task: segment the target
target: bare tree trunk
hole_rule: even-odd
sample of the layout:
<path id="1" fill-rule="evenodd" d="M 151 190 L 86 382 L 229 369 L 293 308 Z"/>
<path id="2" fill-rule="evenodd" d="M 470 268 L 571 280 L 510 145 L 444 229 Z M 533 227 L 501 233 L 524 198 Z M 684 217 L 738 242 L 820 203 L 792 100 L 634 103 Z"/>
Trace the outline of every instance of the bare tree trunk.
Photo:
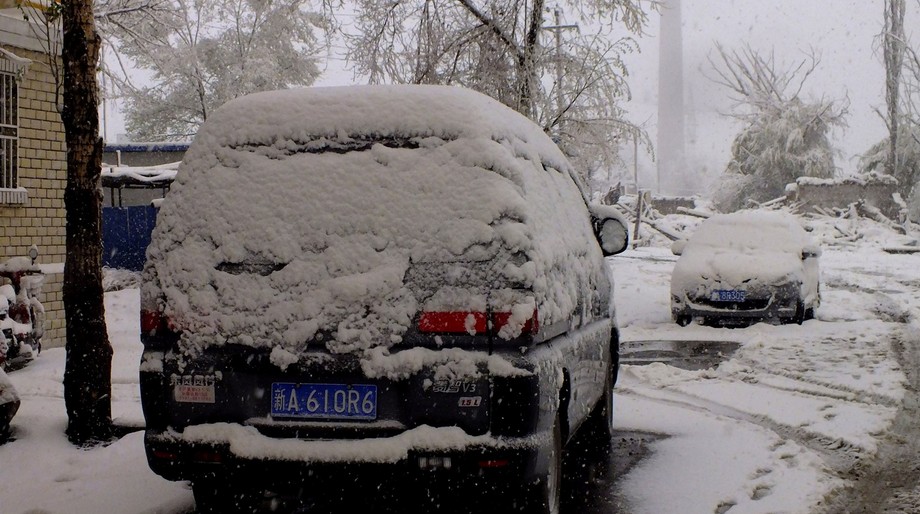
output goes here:
<path id="1" fill-rule="evenodd" d="M 66 365 L 64 377 L 65 402 L 68 416 L 67 435 L 73 443 L 83 445 L 110 439 L 112 434 L 111 409 L 111 362 L 113 353 L 105 326 L 102 280 L 101 208 L 102 196 L 100 184 L 102 141 L 99 137 L 98 98 L 96 75 L 100 49 L 100 39 L 95 29 L 92 0 L 72 0 L 63 3 L 63 41 L 62 58 L 64 69 L 63 108 L 62 116 L 67 147 L 67 184 L 65 192 L 66 222 L 66 259 L 63 289 L 67 336 L 66 343 Z"/>
<path id="2" fill-rule="evenodd" d="M 539 48 L 539 34 L 542 29 L 543 19 L 544 0 L 535 0 L 532 7 L 523 49 L 518 62 L 520 78 L 519 105 L 517 110 L 528 117 L 533 117 L 535 109 L 534 105 L 538 80 L 536 66 L 536 54 Z"/>
<path id="3" fill-rule="evenodd" d="M 883 43 L 884 57 L 886 72 L 886 93 L 887 119 L 889 135 L 889 150 L 886 163 L 886 173 L 893 176 L 897 176 L 898 165 L 897 160 L 897 147 L 899 116 L 899 90 L 905 50 L 904 18 L 905 12 L 905 0 L 886 0 L 885 7 Z"/>

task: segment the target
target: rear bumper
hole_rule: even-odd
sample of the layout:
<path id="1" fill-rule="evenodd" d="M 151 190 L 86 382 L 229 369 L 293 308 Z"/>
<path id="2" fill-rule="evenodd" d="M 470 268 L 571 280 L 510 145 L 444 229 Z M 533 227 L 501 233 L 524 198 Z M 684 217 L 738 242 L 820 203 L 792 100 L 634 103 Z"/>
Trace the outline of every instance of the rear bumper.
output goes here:
<path id="1" fill-rule="evenodd" d="M 540 450 L 548 445 L 538 436 L 517 438 L 467 435 L 456 427 L 437 428 L 422 426 L 391 437 L 367 439 L 337 440 L 320 440 L 284 439 L 267 437 L 248 427 L 223 423 L 188 427 L 183 433 L 147 431 L 145 437 L 146 453 L 150 467 L 157 474 L 169 480 L 240 480 L 248 484 L 260 484 L 278 490 L 301 487 L 307 482 L 317 485 L 327 482 L 341 483 L 362 478 L 380 479 L 393 476 L 425 478 L 448 477 L 452 481 L 476 481 L 484 477 L 508 476 L 535 477 L 544 471 L 546 457 Z"/>

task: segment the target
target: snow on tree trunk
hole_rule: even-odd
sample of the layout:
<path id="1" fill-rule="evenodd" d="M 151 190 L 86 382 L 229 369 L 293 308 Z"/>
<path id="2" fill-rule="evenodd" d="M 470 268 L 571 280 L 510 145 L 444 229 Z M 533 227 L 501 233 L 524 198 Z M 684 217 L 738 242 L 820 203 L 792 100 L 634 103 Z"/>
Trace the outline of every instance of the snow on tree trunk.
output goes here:
<path id="1" fill-rule="evenodd" d="M 96 33 L 91 0 L 74 0 L 65 3 L 62 20 L 64 41 L 62 55 L 64 78 L 62 120 L 64 124 L 67 149 L 67 183 L 64 197 L 66 210 L 66 259 L 63 289 L 66 326 L 66 363 L 64 377 L 65 403 L 68 416 L 67 435 L 73 443 L 83 445 L 110 439 L 112 431 L 111 414 L 111 363 L 113 351 L 109 341 L 105 324 L 102 281 L 101 207 L 102 199 L 100 184 L 102 141 L 99 137 L 98 100 L 96 74 L 101 41 Z"/>

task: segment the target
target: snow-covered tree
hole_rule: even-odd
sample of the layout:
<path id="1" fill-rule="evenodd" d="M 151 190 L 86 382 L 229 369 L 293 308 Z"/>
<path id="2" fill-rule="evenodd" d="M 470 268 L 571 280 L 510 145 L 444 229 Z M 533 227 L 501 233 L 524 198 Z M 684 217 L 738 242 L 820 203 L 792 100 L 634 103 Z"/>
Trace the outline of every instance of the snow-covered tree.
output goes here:
<path id="1" fill-rule="evenodd" d="M 94 6 L 92 0 L 52 1 L 45 2 L 21 2 L 20 9 L 47 57 L 46 64 L 54 80 L 54 94 L 64 128 L 67 151 L 67 181 L 64 197 L 66 212 L 66 247 L 67 259 L 62 287 L 66 329 L 66 362 L 64 374 L 64 396 L 68 419 L 67 434 L 71 441 L 81 446 L 109 440 L 112 434 L 111 403 L 111 361 L 113 352 L 107 333 L 103 298 L 102 275 L 101 213 L 102 199 L 98 188 L 102 156 L 102 141 L 99 136 L 97 73 L 101 43 L 96 24 L 98 20 L 144 10 L 158 0 L 101 0 Z"/>
<path id="2" fill-rule="evenodd" d="M 859 165 L 860 171 L 890 174 L 898 179 L 898 191 L 904 199 L 909 199 L 912 206 L 912 219 L 920 219 L 920 190 L 917 186 L 920 181 L 920 56 L 904 32 L 905 0 L 885 0 L 884 32 L 879 36 L 882 43 L 885 68 L 886 99 L 885 112 L 877 111 L 886 123 L 888 134 L 884 140 L 875 144 L 861 156 Z"/>
<path id="3" fill-rule="evenodd" d="M 67 222 L 66 239 L 67 260 L 64 270 L 63 297 L 66 327 L 66 363 L 64 375 L 64 393 L 68 420 L 67 435 L 75 443 L 81 445 L 108 440 L 112 433 L 111 406 L 111 362 L 113 351 L 108 338 L 105 321 L 102 282 L 101 194 L 98 186 L 102 159 L 102 141 L 99 137 L 98 98 L 96 75 L 101 41 L 96 32 L 91 0 L 71 0 L 64 3 L 59 13 L 63 29 L 62 61 L 63 78 L 63 105 L 61 116 L 64 127 L 67 150 L 67 183 L 64 195 Z"/>
<path id="4" fill-rule="evenodd" d="M 486 93 L 538 122 L 574 159 L 586 173 L 615 163 L 619 139 L 631 139 L 639 130 L 624 121 L 621 104 L 629 95 L 623 56 L 638 49 L 633 38 L 624 34 L 640 34 L 648 20 L 648 12 L 658 7 L 657 0 L 574 0 L 553 5 L 571 16 L 566 25 L 557 22 L 544 0 L 401 0 L 390 2 L 358 0 L 351 25 L 344 31 L 349 61 L 373 82 L 444 84 L 460 85 Z M 582 22 L 584 33 L 573 22 Z"/>
<path id="5" fill-rule="evenodd" d="M 743 207 L 747 201 L 760 202 L 783 196 L 786 185 L 803 176 L 830 178 L 835 174 L 834 154 L 828 135 L 831 128 L 844 125 L 846 109 L 833 100 L 821 99 L 807 102 L 800 97 L 805 82 L 819 64 L 819 59 L 811 53 L 795 65 L 783 68 L 777 66 L 774 55 L 764 56 L 747 46 L 735 52 L 716 44 L 717 58 L 710 61 L 715 72 L 711 80 L 730 89 L 735 106 L 731 115 L 743 121 L 745 126 L 733 141 L 730 161 L 725 172 L 726 177 L 717 196 L 722 210 L 733 210 Z"/>
<path id="6" fill-rule="evenodd" d="M 310 10 L 308 2 L 301 0 L 159 0 L 154 8 L 106 18 L 103 33 L 122 63 L 129 60 L 120 70 L 109 70 L 125 108 L 127 129 L 137 138 L 153 140 L 185 139 L 194 134 L 214 109 L 229 100 L 252 92 L 312 84 L 319 74 L 316 62 L 317 31 L 323 24 L 322 18 Z M 148 75 L 143 80 L 135 80 L 128 71 L 132 65 Z"/>
<path id="7" fill-rule="evenodd" d="M 899 98 L 905 51 L 906 47 L 906 38 L 904 28 L 904 21 L 906 4 L 906 0 L 885 0 L 884 13 L 884 28 L 881 36 L 883 44 L 883 56 L 886 73 L 886 114 L 885 119 L 888 130 L 888 149 L 885 170 L 889 175 L 896 175 L 898 166 L 898 145 L 900 112 L 901 108 Z"/>
<path id="8" fill-rule="evenodd" d="M 46 64 L 54 80 L 56 97 L 62 96 L 63 80 L 62 60 L 58 58 L 62 53 L 62 15 L 65 7 L 62 0 L 47 0 L 43 2 L 26 1 L 16 2 L 24 19 L 30 22 L 29 26 L 33 36 L 37 39 L 47 57 Z M 117 24 L 119 19 L 129 15 L 137 15 L 143 12 L 154 16 L 167 7 L 166 0 L 95 0 L 91 6 L 91 13 L 97 34 L 104 34 L 106 28 Z"/>

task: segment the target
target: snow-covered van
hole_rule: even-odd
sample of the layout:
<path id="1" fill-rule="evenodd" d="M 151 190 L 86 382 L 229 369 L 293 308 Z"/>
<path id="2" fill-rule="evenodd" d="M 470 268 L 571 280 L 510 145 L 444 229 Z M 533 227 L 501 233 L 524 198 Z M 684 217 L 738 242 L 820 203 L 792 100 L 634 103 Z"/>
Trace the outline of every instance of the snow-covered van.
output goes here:
<path id="1" fill-rule="evenodd" d="M 610 207 L 589 206 L 573 168 L 548 136 L 523 116 L 477 92 L 445 86 L 362 86 L 297 89 L 254 94 L 227 103 L 211 116 L 198 133 L 161 208 L 143 274 L 141 391 L 146 423 L 146 450 L 151 469 L 170 480 L 191 480 L 199 512 L 247 511 L 264 498 L 316 494 L 317 484 L 364 469 L 368 495 L 383 476 L 448 477 L 447 483 L 500 489 L 512 508 L 534 512 L 558 511 L 562 447 L 585 425 L 610 443 L 612 390 L 618 366 L 618 338 L 605 255 L 620 253 L 627 245 L 625 224 Z"/>

